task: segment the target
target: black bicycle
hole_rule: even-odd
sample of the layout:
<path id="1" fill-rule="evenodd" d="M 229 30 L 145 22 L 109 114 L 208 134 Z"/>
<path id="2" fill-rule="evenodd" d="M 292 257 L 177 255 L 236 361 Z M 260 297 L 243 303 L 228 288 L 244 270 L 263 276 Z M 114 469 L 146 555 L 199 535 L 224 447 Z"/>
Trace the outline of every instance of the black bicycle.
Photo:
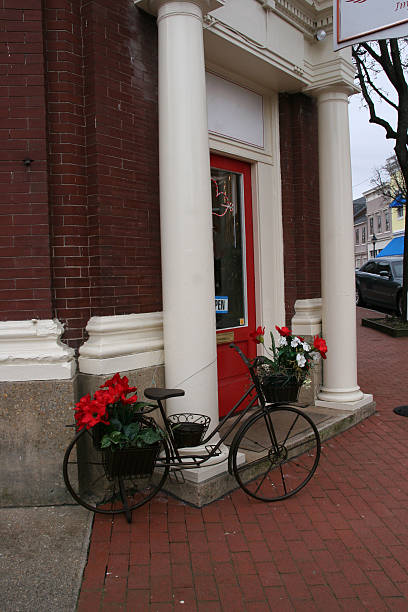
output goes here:
<path id="1" fill-rule="evenodd" d="M 107 449 L 101 449 L 97 428 L 80 430 L 66 449 L 63 464 L 63 477 L 68 490 L 77 502 L 91 511 L 106 514 L 125 513 L 127 520 L 131 522 L 131 512 L 153 498 L 163 486 L 169 474 L 177 476 L 185 470 L 202 467 L 211 459 L 221 456 L 223 443 L 229 445 L 228 472 L 234 475 L 239 485 L 248 495 L 265 502 L 284 500 L 298 492 L 311 480 L 319 462 L 321 447 L 320 436 L 312 419 L 299 407 L 284 402 L 266 403 L 258 373 L 262 356 L 250 361 L 235 344 L 231 344 L 247 366 L 252 380 L 251 386 L 219 424 L 204 438 L 210 419 L 201 415 L 181 414 L 167 417 L 162 402 L 167 399 L 185 395 L 182 389 L 149 388 L 144 391 L 145 397 L 156 402 L 154 406 L 146 407 L 136 417 L 142 424 L 159 428 L 163 434 L 162 439 L 154 445 L 148 458 L 142 461 L 143 467 L 128 467 L 135 463 L 115 464 L 107 455 Z M 160 417 L 156 419 L 146 415 L 158 409 Z"/>

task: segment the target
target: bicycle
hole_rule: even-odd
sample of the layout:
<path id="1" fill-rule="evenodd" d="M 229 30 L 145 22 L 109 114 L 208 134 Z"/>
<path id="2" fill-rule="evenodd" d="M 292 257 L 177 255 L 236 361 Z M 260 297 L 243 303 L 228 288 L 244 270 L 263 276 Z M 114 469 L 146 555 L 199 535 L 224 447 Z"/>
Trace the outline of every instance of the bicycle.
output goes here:
<path id="1" fill-rule="evenodd" d="M 262 361 L 262 356 L 250 361 L 235 344 L 231 344 L 243 360 L 249 371 L 252 381 L 250 387 L 217 426 L 200 443 L 200 451 L 184 451 L 176 440 L 178 436 L 177 427 L 166 414 L 162 402 L 170 398 L 179 397 L 185 394 L 182 389 L 149 388 L 144 391 L 145 397 L 156 402 L 155 406 L 149 406 L 136 416 L 143 423 L 153 424 L 160 429 L 156 421 L 146 415 L 158 409 L 162 418 L 165 435 L 156 446 L 154 455 L 149 467 L 137 474 L 108 470 L 104 454 L 91 430 L 83 429 L 78 432 L 66 450 L 63 463 L 63 475 L 68 491 L 79 504 L 94 512 L 106 514 L 125 513 L 127 520 L 131 523 L 132 511 L 151 500 L 162 488 L 170 472 L 176 476 L 184 470 L 202 467 L 210 459 L 221 455 L 221 447 L 240 424 L 229 446 L 228 461 L 228 472 L 234 475 L 240 487 L 250 496 L 264 502 L 280 501 L 298 493 L 309 481 L 315 472 L 320 458 L 321 445 L 319 433 L 312 419 L 298 407 L 284 402 L 266 403 L 257 371 Z M 239 409 L 245 400 L 249 402 L 244 408 Z M 226 424 L 232 417 L 236 417 L 233 423 Z M 211 443 L 216 433 L 220 438 Z M 190 415 L 183 415 L 188 424 Z"/>

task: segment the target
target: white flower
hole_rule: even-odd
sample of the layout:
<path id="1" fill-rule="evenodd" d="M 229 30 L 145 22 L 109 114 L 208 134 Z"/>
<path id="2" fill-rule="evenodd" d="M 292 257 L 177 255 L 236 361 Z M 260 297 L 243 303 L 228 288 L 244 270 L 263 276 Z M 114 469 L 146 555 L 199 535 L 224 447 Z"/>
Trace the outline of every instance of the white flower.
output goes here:
<path id="1" fill-rule="evenodd" d="M 315 363 L 319 362 L 321 357 L 319 353 L 320 352 L 314 351 L 309 354 L 311 355 L 313 360 Z"/>
<path id="2" fill-rule="evenodd" d="M 299 353 L 299 354 L 296 355 L 296 360 L 298 364 L 299 367 L 304 367 L 306 363 L 306 359 L 305 359 L 304 355 Z"/>
<path id="3" fill-rule="evenodd" d="M 287 345 L 287 341 L 286 337 L 281 336 L 278 342 L 278 346 L 285 346 Z"/>
<path id="4" fill-rule="evenodd" d="M 292 341 L 291 342 L 291 346 L 293 347 L 297 347 L 300 343 L 301 345 L 301 342 L 299 338 L 298 337 L 294 337 Z"/>
<path id="5" fill-rule="evenodd" d="M 306 351 L 307 352 L 311 350 L 311 348 L 309 344 L 305 342 L 302 344 L 304 351 Z"/>

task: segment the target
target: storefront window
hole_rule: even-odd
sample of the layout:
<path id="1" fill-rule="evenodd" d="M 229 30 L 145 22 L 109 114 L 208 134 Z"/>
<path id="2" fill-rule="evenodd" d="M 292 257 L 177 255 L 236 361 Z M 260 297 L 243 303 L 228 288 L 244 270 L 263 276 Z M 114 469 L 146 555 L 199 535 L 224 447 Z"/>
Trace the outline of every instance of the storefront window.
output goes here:
<path id="1" fill-rule="evenodd" d="M 212 168 L 211 173 L 214 262 L 216 309 L 216 329 L 226 329 L 245 325 L 247 317 L 246 298 L 245 240 L 243 190 L 242 175 L 238 173 Z"/>

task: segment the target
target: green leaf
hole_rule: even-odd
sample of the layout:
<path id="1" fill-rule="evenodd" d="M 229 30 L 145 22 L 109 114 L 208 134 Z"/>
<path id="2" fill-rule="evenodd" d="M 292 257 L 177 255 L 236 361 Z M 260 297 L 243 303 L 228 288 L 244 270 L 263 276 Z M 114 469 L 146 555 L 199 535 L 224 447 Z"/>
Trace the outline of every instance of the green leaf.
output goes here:
<path id="1" fill-rule="evenodd" d="M 109 436 L 110 435 L 104 435 L 101 441 L 101 448 L 106 448 L 110 446 L 111 446 L 111 440 Z"/>
<path id="2" fill-rule="evenodd" d="M 123 432 L 125 436 L 131 440 L 133 440 L 139 433 L 141 427 L 140 423 L 134 422 L 133 422 L 128 425 L 124 427 Z"/>
<path id="3" fill-rule="evenodd" d="M 140 438 L 142 439 L 145 444 L 150 445 L 155 443 L 161 439 L 162 439 L 162 434 L 160 430 L 158 429 L 147 428 L 143 430 L 142 430 L 140 434 Z"/>

